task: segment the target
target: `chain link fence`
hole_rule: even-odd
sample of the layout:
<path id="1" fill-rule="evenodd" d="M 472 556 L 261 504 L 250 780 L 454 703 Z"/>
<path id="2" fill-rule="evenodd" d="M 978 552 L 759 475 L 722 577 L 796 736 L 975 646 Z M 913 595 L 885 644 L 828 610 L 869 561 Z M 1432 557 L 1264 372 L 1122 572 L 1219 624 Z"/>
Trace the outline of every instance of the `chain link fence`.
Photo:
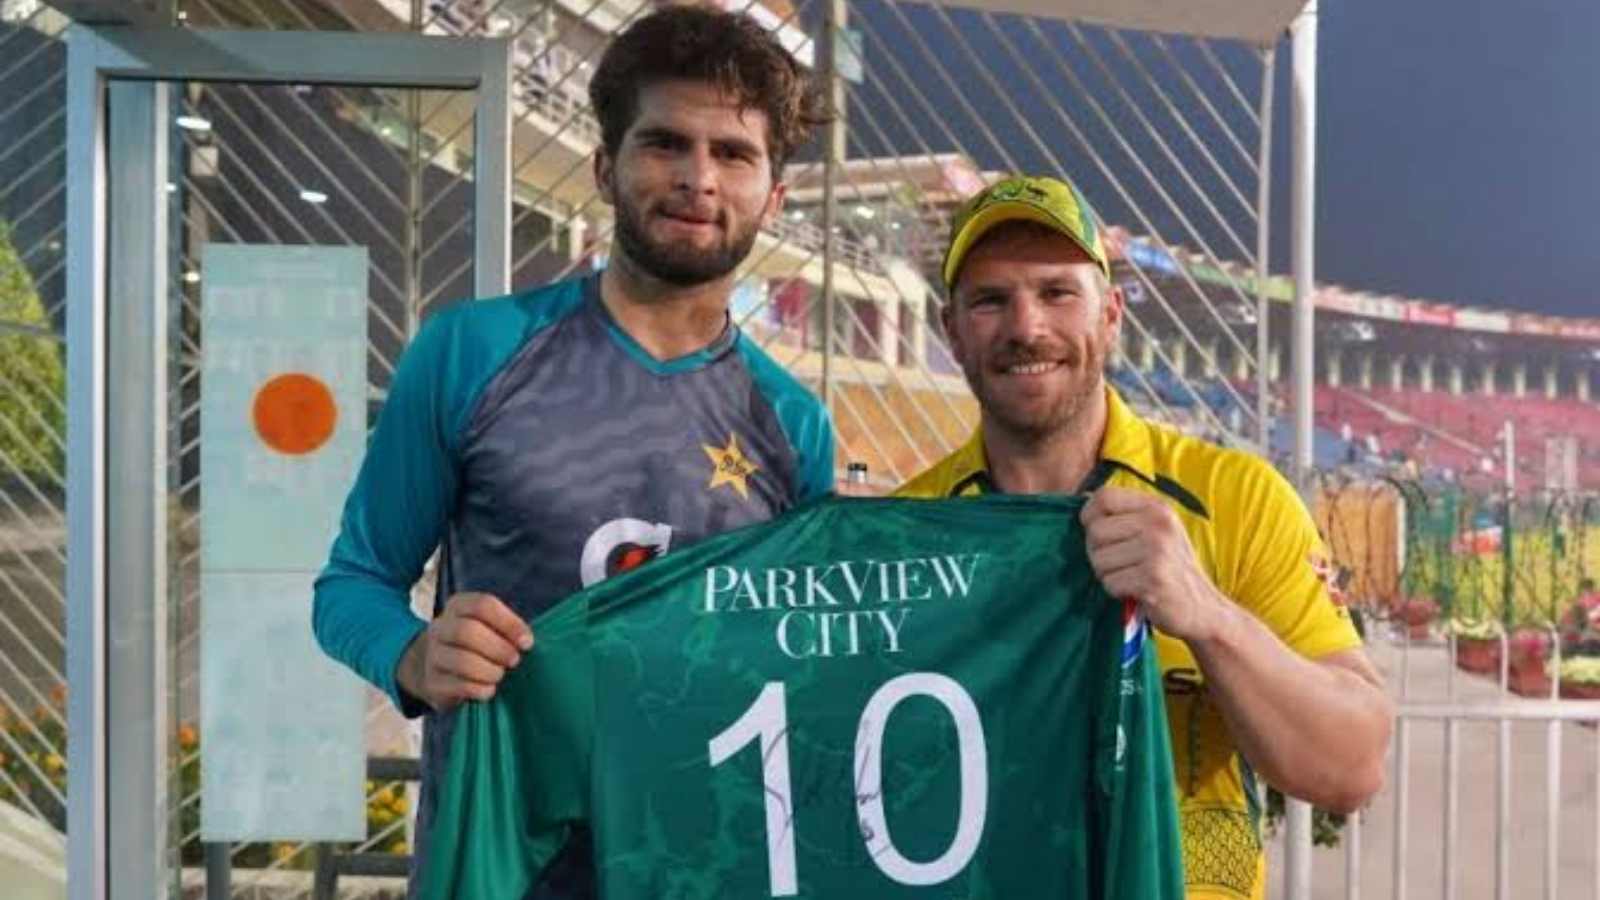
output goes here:
<path id="1" fill-rule="evenodd" d="M 1384 627 L 1400 641 L 1446 641 L 1455 653 L 1467 648 L 1463 666 L 1500 675 L 1500 648 L 1490 663 L 1470 654 L 1489 644 L 1508 646 L 1517 657 L 1508 687 L 1522 691 L 1516 669 L 1528 670 L 1532 696 L 1548 695 L 1553 679 L 1567 678 L 1573 693 L 1588 693 L 1576 685 L 1600 682 L 1600 493 L 1541 491 L 1513 497 L 1486 481 L 1422 481 L 1383 476 L 1357 478 L 1340 471 L 1318 473 L 1314 513 L 1334 561 L 1346 600 L 1360 613 L 1367 628 Z"/>

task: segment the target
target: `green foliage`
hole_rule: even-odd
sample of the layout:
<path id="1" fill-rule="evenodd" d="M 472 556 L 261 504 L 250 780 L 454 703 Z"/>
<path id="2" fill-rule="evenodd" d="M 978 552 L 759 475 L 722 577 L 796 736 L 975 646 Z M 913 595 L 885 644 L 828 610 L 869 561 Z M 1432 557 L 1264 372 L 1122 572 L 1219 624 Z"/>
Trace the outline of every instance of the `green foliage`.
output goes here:
<path id="1" fill-rule="evenodd" d="M 49 475 L 64 479 L 62 448 L 65 442 L 65 372 L 62 343 L 50 338 L 3 328 L 7 324 L 48 330 L 51 326 L 31 277 L 13 244 L 9 227 L 0 220 L 0 481 L 21 473 L 30 476 Z"/>
<path id="2" fill-rule="evenodd" d="M 1559 677 L 1562 681 L 1585 684 L 1600 684 L 1600 657 L 1590 656 L 1578 656 L 1562 660 Z"/>
<path id="3" fill-rule="evenodd" d="M 1496 618 L 1459 616 L 1448 621 L 1443 629 L 1445 633 L 1454 635 L 1461 638 L 1484 640 L 1499 638 L 1505 632 L 1502 623 Z"/>
<path id="4" fill-rule="evenodd" d="M 1315 846 L 1338 847 L 1342 831 L 1347 819 L 1345 815 L 1313 807 L 1312 828 L 1312 839 Z M 1269 836 L 1275 834 L 1277 829 L 1281 827 L 1285 814 L 1285 796 L 1275 788 L 1268 786 L 1267 791 L 1267 829 Z"/>
<path id="5" fill-rule="evenodd" d="M 28 715 L 11 714 L 0 705 L 0 774 L 0 800 L 17 806 L 27 811 L 36 810 L 49 824 L 64 832 L 66 817 L 66 807 L 58 797 L 65 798 L 67 787 L 65 712 L 65 691 L 59 687 L 51 696 L 48 703 L 41 703 Z"/>

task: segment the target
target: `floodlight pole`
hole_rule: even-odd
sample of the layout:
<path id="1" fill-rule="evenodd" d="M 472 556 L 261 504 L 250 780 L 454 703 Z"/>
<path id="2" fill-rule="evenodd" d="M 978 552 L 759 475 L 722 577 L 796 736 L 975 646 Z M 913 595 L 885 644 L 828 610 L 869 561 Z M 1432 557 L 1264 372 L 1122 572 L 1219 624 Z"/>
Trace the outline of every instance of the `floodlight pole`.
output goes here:
<path id="1" fill-rule="evenodd" d="M 1312 457 L 1314 346 L 1314 259 L 1316 63 L 1318 13 L 1316 0 L 1309 0 L 1291 25 L 1292 55 L 1291 263 L 1294 277 L 1294 301 L 1292 321 L 1293 397 L 1293 478 L 1303 497 L 1309 500 L 1312 488 Z M 1311 863 L 1312 813 L 1308 804 L 1291 798 L 1286 804 L 1285 894 L 1289 900 L 1307 900 L 1311 894 Z"/>
<path id="2" fill-rule="evenodd" d="M 821 213 L 822 241 L 822 329 L 820 395 L 825 406 L 832 402 L 832 367 L 835 337 L 837 293 L 835 283 L 837 201 L 835 189 L 840 167 L 846 155 L 846 89 L 839 71 L 838 60 L 848 13 L 845 0 L 827 0 L 821 68 L 833 117 L 826 130 L 823 165 L 823 207 Z"/>

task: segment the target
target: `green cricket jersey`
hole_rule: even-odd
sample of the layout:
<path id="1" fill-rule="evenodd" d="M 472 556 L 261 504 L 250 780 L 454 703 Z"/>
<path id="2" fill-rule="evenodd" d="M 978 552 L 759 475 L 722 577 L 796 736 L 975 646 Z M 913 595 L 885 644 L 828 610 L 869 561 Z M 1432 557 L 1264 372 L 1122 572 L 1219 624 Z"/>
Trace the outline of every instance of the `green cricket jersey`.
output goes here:
<path id="1" fill-rule="evenodd" d="M 424 898 L 521 898 L 559 851 L 583 829 L 591 830 L 600 894 L 607 898 L 811 897 L 1180 898 L 1183 890 L 1170 749 L 1149 630 L 1131 606 L 1109 599 L 1089 569 L 1076 498 L 993 497 L 944 501 L 829 499 L 769 522 L 714 537 L 572 596 L 531 623 L 537 642 L 489 703 L 467 705 L 460 716 L 423 873 Z"/>

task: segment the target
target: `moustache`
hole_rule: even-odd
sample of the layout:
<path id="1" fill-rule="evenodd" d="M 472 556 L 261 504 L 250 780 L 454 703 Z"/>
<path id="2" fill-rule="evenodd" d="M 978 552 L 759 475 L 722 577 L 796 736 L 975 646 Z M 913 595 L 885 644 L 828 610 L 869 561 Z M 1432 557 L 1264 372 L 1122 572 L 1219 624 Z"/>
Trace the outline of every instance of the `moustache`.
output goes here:
<path id="1" fill-rule="evenodd" d="M 1077 366 L 1081 360 L 1081 354 L 1071 347 L 1040 344 L 1026 345 L 1010 344 L 1000 350 L 993 359 L 994 365 L 1002 368 L 1019 365 L 1060 362 L 1070 366 Z"/>

